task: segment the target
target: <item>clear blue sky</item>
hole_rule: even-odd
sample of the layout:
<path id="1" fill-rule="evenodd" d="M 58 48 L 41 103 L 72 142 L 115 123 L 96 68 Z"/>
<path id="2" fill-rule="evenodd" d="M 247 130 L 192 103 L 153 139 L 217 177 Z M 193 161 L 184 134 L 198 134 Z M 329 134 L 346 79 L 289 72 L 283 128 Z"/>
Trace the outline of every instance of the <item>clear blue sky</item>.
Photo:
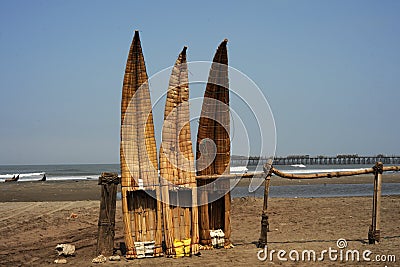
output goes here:
<path id="1" fill-rule="evenodd" d="M 0 164 L 95 163 L 119 163 L 119 133 L 121 88 L 127 54 L 134 30 L 139 28 L 149 76 L 173 64 L 183 45 L 188 45 L 188 60 L 211 60 L 217 46 L 224 37 L 230 39 L 228 44 L 230 65 L 248 75 L 265 93 L 275 117 L 277 132 L 277 154 L 321 154 L 334 155 L 340 153 L 379 154 L 400 154 L 400 124 L 398 120 L 400 109 L 400 1 L 241 1 L 237 3 L 205 1 L 13 1 L 0 0 Z"/>

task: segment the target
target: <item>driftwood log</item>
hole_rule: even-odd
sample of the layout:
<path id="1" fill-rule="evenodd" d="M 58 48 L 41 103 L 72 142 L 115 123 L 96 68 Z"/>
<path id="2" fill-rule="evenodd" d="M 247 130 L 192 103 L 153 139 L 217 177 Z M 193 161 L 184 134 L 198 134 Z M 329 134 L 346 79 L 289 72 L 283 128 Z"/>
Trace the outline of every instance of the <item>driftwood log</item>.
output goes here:
<path id="1" fill-rule="evenodd" d="M 298 174 L 286 173 L 279 170 L 273 167 L 270 168 L 270 173 L 285 179 L 308 179 L 331 178 L 336 178 L 348 176 L 352 176 L 366 174 L 375 173 L 375 167 L 354 171 L 342 171 L 325 173 L 305 174 Z M 234 179 L 249 178 L 260 178 L 265 176 L 264 172 L 250 172 L 252 173 L 234 174 L 210 175 L 202 175 L 196 176 L 196 180 L 215 180 L 216 178 L 221 179 L 231 179 L 236 180 Z M 389 171 L 400 171 L 400 166 L 387 166 L 382 168 L 382 172 Z"/>
<path id="2" fill-rule="evenodd" d="M 325 173 L 307 174 L 291 174 L 285 173 L 276 169 L 272 167 L 270 172 L 282 178 L 293 179 L 308 179 L 329 178 L 335 178 L 347 176 L 361 175 L 364 174 L 374 173 L 376 172 L 375 167 L 354 171 L 342 171 Z M 400 166 L 391 166 L 383 167 L 382 165 L 382 172 L 387 171 L 400 171 Z"/>
<path id="3" fill-rule="evenodd" d="M 97 184 L 101 185 L 101 194 L 100 209 L 98 225 L 98 236 L 96 253 L 97 255 L 112 256 L 113 254 L 114 243 L 115 227 L 116 198 L 118 184 L 120 183 L 120 179 L 117 173 L 102 173 Z"/>

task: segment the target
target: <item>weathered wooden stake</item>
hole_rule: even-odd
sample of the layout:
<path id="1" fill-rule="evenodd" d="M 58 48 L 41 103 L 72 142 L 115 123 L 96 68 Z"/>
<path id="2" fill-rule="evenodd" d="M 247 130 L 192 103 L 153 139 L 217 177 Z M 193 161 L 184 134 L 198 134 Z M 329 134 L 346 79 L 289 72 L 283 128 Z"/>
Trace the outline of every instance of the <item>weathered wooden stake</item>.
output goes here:
<path id="1" fill-rule="evenodd" d="M 192 189 L 192 221 L 191 219 L 192 227 L 192 244 L 191 251 L 192 255 L 198 255 L 199 253 L 199 224 L 198 205 L 198 201 L 197 188 L 195 187 L 193 188 Z"/>
<path id="2" fill-rule="evenodd" d="M 156 237 L 155 239 L 156 241 L 155 256 L 161 256 L 163 251 L 162 248 L 162 212 L 161 193 L 161 189 L 156 187 L 157 210 L 156 212 L 157 216 L 157 226 Z"/>
<path id="3" fill-rule="evenodd" d="M 265 179 L 265 184 L 264 199 L 262 215 L 261 224 L 261 232 L 259 240 L 257 246 L 259 248 L 264 248 L 267 243 L 267 234 L 269 230 L 268 213 L 267 214 L 268 203 L 268 199 L 270 183 L 270 175 L 268 175 Z"/>
<path id="4" fill-rule="evenodd" d="M 115 228 L 116 197 L 117 187 L 120 182 L 120 178 L 119 178 L 117 173 L 102 173 L 97 184 L 101 185 L 101 194 L 100 209 L 98 225 L 98 235 L 96 255 L 100 255 L 109 256 L 113 255 Z"/>
<path id="5" fill-rule="evenodd" d="M 270 184 L 270 180 L 272 173 L 271 174 L 272 164 L 272 160 L 268 160 L 264 167 L 264 171 L 266 175 L 265 180 L 265 184 L 264 199 L 262 215 L 261 224 L 261 231 L 259 240 L 257 246 L 259 248 L 264 248 L 267 243 L 267 237 L 269 229 L 268 215 L 267 211 L 268 205 L 268 200 Z"/>
<path id="6" fill-rule="evenodd" d="M 375 244 L 376 242 L 380 242 L 380 214 L 381 198 L 382 176 L 383 170 L 383 166 L 382 162 L 377 162 L 374 167 L 373 167 L 375 171 L 374 184 L 373 207 L 372 210 L 372 223 L 369 229 L 368 235 L 369 243 L 370 244 Z"/>
<path id="7" fill-rule="evenodd" d="M 231 207 L 231 195 L 229 190 L 224 197 L 224 205 L 225 209 L 224 216 L 224 229 L 225 239 L 224 246 L 228 248 L 231 246 L 230 235 L 231 237 L 231 213 L 230 215 Z"/>

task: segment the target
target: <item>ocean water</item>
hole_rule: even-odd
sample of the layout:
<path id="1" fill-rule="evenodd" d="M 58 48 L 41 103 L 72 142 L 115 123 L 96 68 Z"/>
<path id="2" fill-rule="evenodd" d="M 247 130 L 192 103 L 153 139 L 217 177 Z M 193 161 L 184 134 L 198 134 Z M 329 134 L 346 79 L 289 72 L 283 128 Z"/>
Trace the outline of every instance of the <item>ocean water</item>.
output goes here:
<path id="1" fill-rule="evenodd" d="M 120 173 L 120 168 L 119 164 L 73 164 L 69 165 L 0 165 L 0 182 L 4 182 L 5 179 L 13 177 L 13 175 L 21 175 L 18 182 L 39 181 L 45 173 L 47 180 L 51 181 L 74 180 L 97 180 L 102 172 L 115 172 Z M 373 184 L 323 184 L 321 185 L 299 185 L 277 186 L 271 186 L 270 193 L 270 197 L 326 197 L 349 196 L 372 196 L 373 188 Z M 311 165 L 307 166 L 277 166 L 277 168 L 286 172 L 295 173 L 308 173 L 338 171 L 356 170 L 373 167 L 369 165 Z M 249 192 L 248 187 L 237 187 L 232 190 L 232 197 L 244 197 L 249 196 L 262 197 L 264 189 L 261 185 L 255 192 Z M 385 184 L 384 182 L 382 189 L 382 195 L 400 195 L 400 183 L 395 183 Z M 261 171 L 263 167 L 248 166 L 248 172 Z"/>
<path id="2" fill-rule="evenodd" d="M 98 178 L 102 172 L 120 172 L 120 168 L 119 164 L 71 164 L 69 165 L 0 165 L 0 182 L 2 182 L 6 179 L 14 176 L 20 175 L 19 182 L 32 181 L 36 181 L 42 178 L 45 173 L 47 180 L 83 180 L 98 179 Z"/>

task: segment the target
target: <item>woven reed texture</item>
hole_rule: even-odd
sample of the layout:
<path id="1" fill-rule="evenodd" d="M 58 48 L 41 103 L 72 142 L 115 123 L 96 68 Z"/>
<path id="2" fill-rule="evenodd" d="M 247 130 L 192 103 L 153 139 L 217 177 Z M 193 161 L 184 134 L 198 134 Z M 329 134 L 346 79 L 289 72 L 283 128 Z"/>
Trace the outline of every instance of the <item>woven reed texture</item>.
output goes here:
<path id="1" fill-rule="evenodd" d="M 157 149 L 155 140 L 152 109 L 148 84 L 148 79 L 138 31 L 136 31 L 131 45 L 126 66 L 122 92 L 121 111 L 121 142 L 120 151 L 121 173 L 121 182 L 122 186 L 134 187 L 138 185 L 137 181 L 142 178 L 144 188 L 153 190 L 158 183 L 157 165 Z"/>
<path id="2" fill-rule="evenodd" d="M 164 121 L 162 133 L 162 143 L 160 149 L 159 159 L 160 163 L 160 175 L 162 179 L 162 197 L 164 201 L 163 207 L 164 231 L 167 255 L 176 255 L 174 241 L 178 240 L 191 239 L 191 253 L 195 255 L 198 251 L 198 217 L 196 184 L 194 162 L 194 156 L 192 148 L 190 125 L 188 71 L 186 57 L 186 47 L 184 47 L 175 63 L 171 73 L 167 94 L 164 116 Z M 191 207 L 183 207 L 171 205 L 167 203 L 179 203 L 181 199 L 191 199 Z M 185 187 L 187 189 L 174 189 L 172 185 L 177 185 Z"/>
<path id="3" fill-rule="evenodd" d="M 229 135 L 230 127 L 229 96 L 228 62 L 227 49 L 227 40 L 224 40 L 219 46 L 213 60 L 209 75 L 208 81 L 205 92 L 199 125 L 196 148 L 197 170 L 197 175 L 209 175 L 229 173 L 230 155 L 230 139 Z M 216 152 L 215 159 L 209 158 L 210 155 L 200 153 L 205 150 L 201 149 L 202 144 L 202 140 L 207 138 L 212 140 L 216 146 Z"/>
<path id="4" fill-rule="evenodd" d="M 155 256 L 161 255 L 162 251 L 162 215 L 161 217 L 162 207 L 160 201 L 156 200 L 161 198 L 157 168 L 157 154 L 152 113 L 152 109 L 148 84 L 148 79 L 138 31 L 135 32 L 127 60 L 122 92 L 121 111 L 121 136 L 120 153 L 122 196 L 122 206 L 124 226 L 124 233 L 127 250 L 127 257 L 131 257 L 135 258 L 136 254 L 134 242 L 151 241 L 155 240 Z M 156 193 L 157 199 L 149 195 L 144 191 L 139 189 L 149 190 Z"/>
<path id="5" fill-rule="evenodd" d="M 203 102 L 197 137 L 196 150 L 196 160 L 197 175 L 214 175 L 229 174 L 230 168 L 230 138 L 229 134 L 230 128 L 229 91 L 227 40 L 225 39 L 219 46 L 213 59 L 213 62 L 210 70 Z M 222 198 L 207 205 L 203 205 L 199 207 L 200 237 L 200 243 L 204 245 L 211 245 L 211 240 L 208 230 L 217 229 L 222 229 L 226 234 L 226 244 L 229 244 L 230 232 L 230 194 L 228 193 Z M 204 190 L 200 191 L 200 198 L 202 203 L 207 203 L 210 193 Z M 203 186 L 212 181 L 198 181 L 198 186 Z M 214 144 L 206 141 L 209 138 Z"/>
<path id="6" fill-rule="evenodd" d="M 195 177 L 194 156 L 192 148 L 190 125 L 189 97 L 188 70 L 186 60 L 186 47 L 184 47 L 175 63 L 170 77 L 164 115 L 164 122 L 162 132 L 162 142 L 159 155 L 160 165 L 160 176 L 175 185 L 183 185 L 193 187 L 196 182 Z"/>
<path id="7" fill-rule="evenodd" d="M 147 193 L 146 191 L 140 190 L 129 191 L 126 187 L 123 187 L 121 192 L 122 196 L 123 216 L 125 235 L 125 242 L 127 249 L 127 258 L 135 258 L 136 254 L 134 242 L 144 242 L 155 241 L 154 255 L 158 256 L 162 255 L 162 225 L 161 206 L 161 202 Z M 152 191 L 159 197 L 159 188 L 157 192 Z"/>

